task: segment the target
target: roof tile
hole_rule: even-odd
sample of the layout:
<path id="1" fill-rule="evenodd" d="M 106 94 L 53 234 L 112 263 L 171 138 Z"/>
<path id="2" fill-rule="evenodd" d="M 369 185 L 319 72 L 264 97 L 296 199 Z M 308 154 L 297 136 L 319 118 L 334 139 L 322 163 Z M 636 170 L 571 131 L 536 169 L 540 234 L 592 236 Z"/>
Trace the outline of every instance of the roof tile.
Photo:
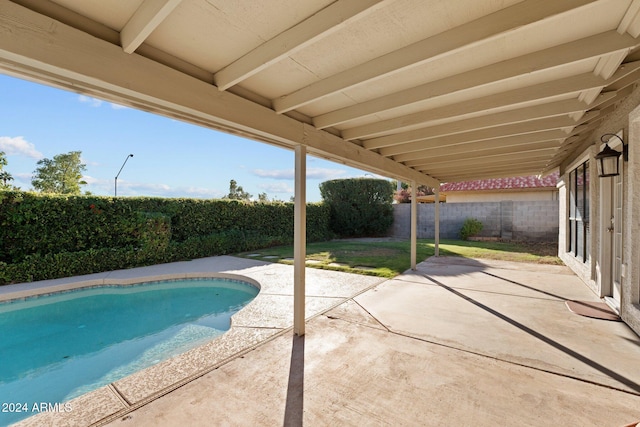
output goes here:
<path id="1" fill-rule="evenodd" d="M 556 188 L 559 175 L 557 172 L 542 178 L 538 178 L 534 175 L 492 179 L 479 180 L 459 182 L 447 183 L 441 184 L 440 191 L 446 192 L 463 191 L 497 190 L 510 189 L 537 188 Z"/>

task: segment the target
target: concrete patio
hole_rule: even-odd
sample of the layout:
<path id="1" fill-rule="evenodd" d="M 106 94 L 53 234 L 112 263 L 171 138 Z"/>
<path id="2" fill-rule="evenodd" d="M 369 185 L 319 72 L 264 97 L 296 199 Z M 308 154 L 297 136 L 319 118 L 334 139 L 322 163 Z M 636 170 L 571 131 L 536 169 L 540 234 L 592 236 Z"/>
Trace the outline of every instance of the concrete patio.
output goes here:
<path id="1" fill-rule="evenodd" d="M 290 329 L 292 267 L 230 257 L 219 257 L 172 265 L 149 267 L 143 273 L 154 274 L 167 267 L 184 271 L 214 269 L 251 278 L 262 285 L 261 297 L 234 317 L 232 330 L 211 344 L 227 348 L 233 337 L 251 341 L 235 346 L 213 368 L 179 381 L 172 376 L 183 367 L 171 361 L 150 389 L 142 391 L 142 373 L 120 380 L 91 398 L 110 410 L 82 414 L 82 406 L 67 414 L 45 414 L 25 420 L 24 425 L 110 425 L 114 426 L 245 425 L 324 426 L 328 425 L 513 426 L 628 426 L 640 422 L 640 339 L 624 323 L 594 319 L 573 314 L 565 307 L 565 300 L 598 300 L 588 288 L 565 267 L 451 258 L 432 258 L 393 280 L 307 269 L 307 303 L 309 319 L 305 337 L 294 336 Z M 104 393 L 120 393 L 120 401 L 111 403 Z M 111 273 L 110 277 L 131 274 L 131 270 Z M 89 402 L 78 401 L 77 405 L 91 406 Z"/>

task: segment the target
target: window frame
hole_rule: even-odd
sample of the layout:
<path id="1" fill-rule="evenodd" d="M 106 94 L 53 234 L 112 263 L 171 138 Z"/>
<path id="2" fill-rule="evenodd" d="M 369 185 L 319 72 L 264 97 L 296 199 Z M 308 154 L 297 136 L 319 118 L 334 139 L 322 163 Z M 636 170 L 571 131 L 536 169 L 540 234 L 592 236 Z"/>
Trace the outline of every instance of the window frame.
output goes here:
<path id="1" fill-rule="evenodd" d="M 569 243 L 566 251 L 584 263 L 588 262 L 590 258 L 590 252 L 589 247 L 591 239 L 590 226 L 590 199 L 589 195 L 590 189 L 590 181 L 589 176 L 590 170 L 589 161 L 585 160 L 574 168 L 569 172 L 569 212 L 567 226 L 569 238 Z"/>

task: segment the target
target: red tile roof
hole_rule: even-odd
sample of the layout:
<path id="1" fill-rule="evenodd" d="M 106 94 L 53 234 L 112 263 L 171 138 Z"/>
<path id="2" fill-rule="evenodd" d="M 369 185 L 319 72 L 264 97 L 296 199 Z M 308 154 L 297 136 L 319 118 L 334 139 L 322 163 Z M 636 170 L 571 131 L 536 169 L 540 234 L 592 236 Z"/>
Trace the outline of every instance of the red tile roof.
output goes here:
<path id="1" fill-rule="evenodd" d="M 505 178 L 469 181 L 441 184 L 440 191 L 444 192 L 465 191 L 499 190 L 512 189 L 555 188 L 559 177 L 557 172 L 540 179 L 535 176 L 525 176 Z"/>

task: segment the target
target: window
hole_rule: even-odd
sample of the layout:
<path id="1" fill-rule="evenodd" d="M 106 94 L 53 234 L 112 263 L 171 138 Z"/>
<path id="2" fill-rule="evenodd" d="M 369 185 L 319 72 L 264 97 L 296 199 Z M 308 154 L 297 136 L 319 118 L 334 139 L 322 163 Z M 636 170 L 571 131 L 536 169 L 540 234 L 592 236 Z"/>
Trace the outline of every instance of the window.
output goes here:
<path id="1" fill-rule="evenodd" d="M 569 183 L 570 188 L 569 195 L 569 251 L 577 258 L 587 263 L 589 257 L 590 233 L 589 226 L 589 171 L 588 162 L 585 162 L 570 172 Z"/>

